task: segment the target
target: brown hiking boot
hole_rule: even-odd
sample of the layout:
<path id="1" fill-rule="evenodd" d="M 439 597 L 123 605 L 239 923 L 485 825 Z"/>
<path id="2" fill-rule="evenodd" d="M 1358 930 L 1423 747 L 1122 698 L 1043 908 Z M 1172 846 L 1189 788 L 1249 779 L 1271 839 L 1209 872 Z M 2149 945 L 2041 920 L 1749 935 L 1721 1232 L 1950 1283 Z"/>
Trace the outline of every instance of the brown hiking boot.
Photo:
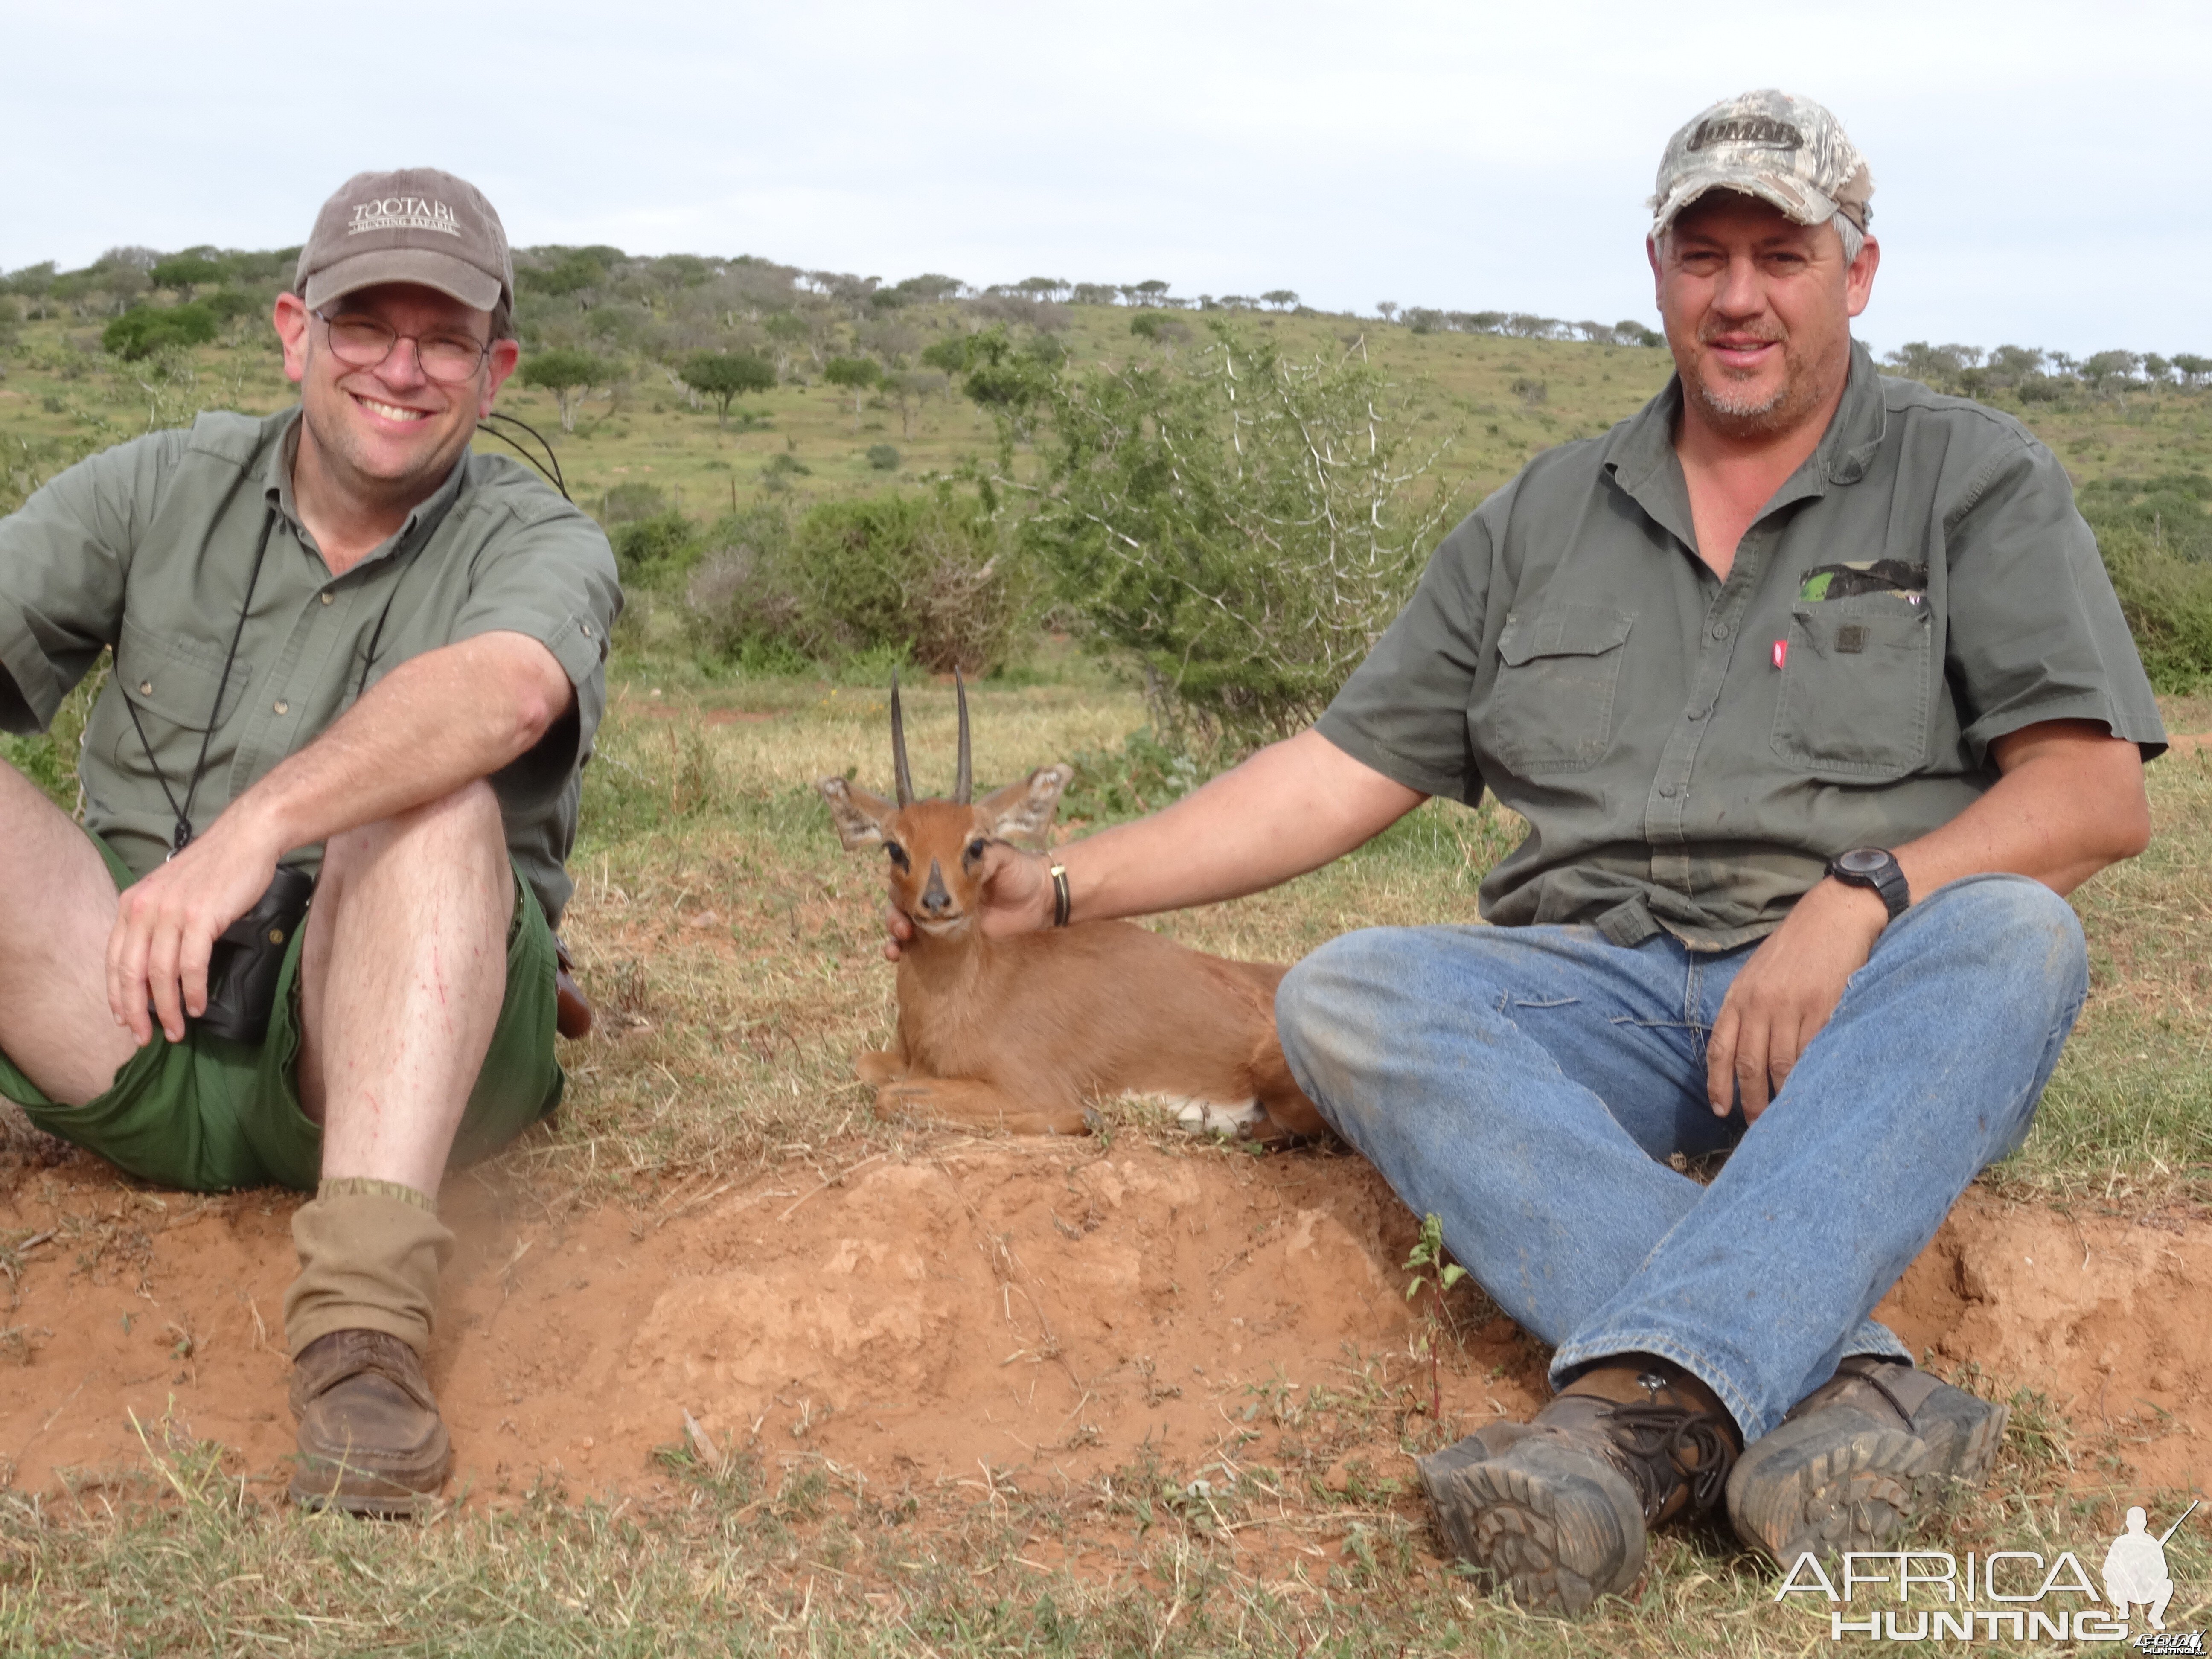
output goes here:
<path id="1" fill-rule="evenodd" d="M 1882 1551 L 1907 1526 L 1915 1510 L 1954 1480 L 1979 1482 L 1993 1464 L 2009 1414 L 2006 1405 L 1986 1401 L 1920 1371 L 1905 1361 L 1862 1355 L 1844 1358 L 1833 1378 L 1791 1409 L 1781 1425 L 1747 1449 L 1726 1484 L 1729 1516 L 1740 1539 L 1786 1567 L 1808 1552 L 1818 1557 Z"/>
<path id="2" fill-rule="evenodd" d="M 297 1468 L 289 1492 L 294 1501 L 309 1509 L 332 1507 L 364 1516 L 401 1517 L 415 1515 L 433 1503 L 452 1468 L 451 1443 L 415 1351 L 404 1340 L 379 1331 L 356 1328 L 334 1331 L 309 1344 L 296 1358 L 290 1390 L 290 1407 L 299 1423 Z"/>
<path id="3" fill-rule="evenodd" d="M 1709 1510 L 1719 1500 L 1740 1443 L 1733 1421 L 1704 1383 L 1667 1361 L 1640 1358 L 1594 1368 L 1571 1383 L 1523 1429 L 1497 1424 L 1417 1464 L 1442 1530 L 1455 1550 L 1527 1608 L 1574 1615 L 1587 1612 L 1601 1595 L 1626 1592 L 1643 1571 L 1645 1530 L 1687 1512 Z"/>

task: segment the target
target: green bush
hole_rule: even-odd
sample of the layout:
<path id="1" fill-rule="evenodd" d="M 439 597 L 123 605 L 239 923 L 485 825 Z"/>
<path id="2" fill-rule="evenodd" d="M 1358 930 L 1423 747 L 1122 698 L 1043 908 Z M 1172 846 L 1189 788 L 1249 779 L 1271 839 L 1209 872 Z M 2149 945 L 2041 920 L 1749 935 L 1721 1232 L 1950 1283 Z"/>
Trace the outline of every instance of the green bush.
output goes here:
<path id="1" fill-rule="evenodd" d="M 1003 545 L 1000 529 L 976 501 L 955 498 L 949 491 L 930 495 L 896 493 L 817 504 L 791 523 L 771 506 L 722 522 L 709 537 L 710 550 L 698 561 L 687 588 L 687 602 L 702 647 L 726 660 L 746 661 L 773 647 L 817 662 L 838 663 L 873 653 L 914 661 L 930 670 L 987 673 L 1001 662 L 1030 597 L 1017 560 Z"/>
<path id="2" fill-rule="evenodd" d="M 870 447 L 866 453 L 866 463 L 874 471 L 896 471 L 900 465 L 901 459 L 899 451 L 890 443 L 877 443 Z"/>
<path id="3" fill-rule="evenodd" d="M 2091 482 L 2079 491 L 2078 503 L 2085 517 L 2099 532 L 2125 527 L 2142 533 L 2185 559 L 2212 559 L 2212 478 L 2201 472 L 2165 474 L 2148 479 L 2106 478 Z"/>
<path id="4" fill-rule="evenodd" d="M 265 314 L 270 307 L 268 302 L 261 298 L 237 289 L 223 288 L 195 302 L 206 308 L 219 324 L 226 324 L 239 319 Z"/>
<path id="5" fill-rule="evenodd" d="M 1128 733 L 1120 749 L 1079 750 L 1070 757 L 1075 775 L 1062 799 L 1061 817 L 1099 826 L 1123 821 L 1159 810 L 1194 791 L 1218 771 L 1213 757 L 1202 757 L 1161 739 L 1148 727 Z"/>
<path id="6" fill-rule="evenodd" d="M 219 331 L 219 321 L 214 312 L 204 303 L 195 302 L 168 307 L 140 307 L 127 312 L 106 325 L 100 339 L 104 350 L 126 361 L 140 360 L 169 346 L 191 347 L 213 342 Z"/>
<path id="7" fill-rule="evenodd" d="M 690 574 L 685 592 L 687 618 L 694 640 L 705 655 L 756 672 L 774 663 L 793 672 L 807 659 L 794 642 L 799 609 L 786 571 L 790 539 L 788 518 L 780 506 L 770 504 L 720 520 L 709 534 L 708 548 Z"/>
<path id="8" fill-rule="evenodd" d="M 2160 692 L 2185 693 L 2201 688 L 2212 676 L 2212 562 L 2182 556 L 2158 535 L 2131 526 L 2116 526 L 2099 529 L 2099 546 L 2152 684 Z"/>
<path id="9" fill-rule="evenodd" d="M 1421 404 L 1361 361 L 1329 354 L 1297 362 L 1216 322 L 1208 348 L 1080 375 L 1054 372 L 1040 383 L 1033 411 L 1048 486 L 1025 527 L 1024 544 L 1092 641 L 1141 665 L 1157 723 L 1170 736 L 1193 728 L 1201 745 L 1261 742 L 1298 729 L 1318 714 L 1407 599 L 1437 538 L 1455 513 L 1457 491 L 1433 470 L 1450 439 L 1414 439 Z M 1002 440 L 1009 440 L 1018 415 L 1001 413 Z"/>
<path id="10" fill-rule="evenodd" d="M 668 511 L 669 504 L 665 492 L 655 484 L 641 482 L 627 482 L 611 486 L 602 495 L 599 516 L 603 525 L 612 526 L 659 515 Z"/>
<path id="11" fill-rule="evenodd" d="M 220 282 L 223 275 L 222 266 L 198 254 L 186 253 L 169 257 L 155 264 L 147 274 L 155 286 L 174 289 L 185 289 L 197 285 Z"/>
<path id="12" fill-rule="evenodd" d="M 705 541 L 700 527 L 679 511 L 669 510 L 614 525 L 609 535 L 623 582 L 653 587 L 674 586 L 685 577 L 703 550 Z"/>

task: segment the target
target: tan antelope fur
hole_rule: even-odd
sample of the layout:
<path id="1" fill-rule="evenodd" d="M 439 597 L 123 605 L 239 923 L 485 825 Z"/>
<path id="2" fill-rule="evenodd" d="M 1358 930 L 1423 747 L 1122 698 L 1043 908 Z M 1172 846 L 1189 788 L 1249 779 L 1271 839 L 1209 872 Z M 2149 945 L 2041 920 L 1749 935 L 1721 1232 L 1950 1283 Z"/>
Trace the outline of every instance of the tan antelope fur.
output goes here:
<path id="1" fill-rule="evenodd" d="M 1182 1105 L 1182 1120 L 1197 1128 L 1321 1136 L 1329 1131 L 1289 1073 L 1275 1030 L 1273 1000 L 1284 966 L 1230 960 L 1189 950 L 1127 921 L 1103 921 L 1006 937 L 986 937 L 975 921 L 987 850 L 994 840 L 1042 839 L 1073 769 L 1055 763 L 974 802 L 964 683 L 957 683 L 959 709 L 958 778 L 951 799 L 915 799 L 895 677 L 890 701 L 896 800 L 885 800 L 835 776 L 818 782 L 848 850 L 881 845 L 889 860 L 892 900 L 915 923 L 897 967 L 897 1047 L 857 1055 L 856 1072 L 878 1088 L 878 1108 L 1023 1133 L 1080 1133 L 1088 1127 L 1090 1103 L 1131 1093 L 1167 1096 Z"/>

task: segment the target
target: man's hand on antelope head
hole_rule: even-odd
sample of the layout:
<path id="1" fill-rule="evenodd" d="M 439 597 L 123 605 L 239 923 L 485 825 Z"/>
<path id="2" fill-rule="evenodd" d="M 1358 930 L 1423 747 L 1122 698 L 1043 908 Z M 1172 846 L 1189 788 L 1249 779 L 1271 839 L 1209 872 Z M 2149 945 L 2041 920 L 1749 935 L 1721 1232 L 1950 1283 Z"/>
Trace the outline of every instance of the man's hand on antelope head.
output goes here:
<path id="1" fill-rule="evenodd" d="M 1073 774 L 1064 763 L 1041 769 L 974 803 L 970 733 L 963 678 L 956 672 L 958 742 L 956 784 L 949 799 L 916 799 L 904 739 L 902 705 L 895 672 L 890 698 L 896 801 L 857 788 L 842 778 L 824 778 L 817 785 L 830 805 L 842 842 L 848 851 L 880 844 L 886 853 L 887 895 L 885 957 L 896 963 L 920 928 L 940 938 L 976 928 L 992 936 L 1033 932 L 1050 923 L 1054 904 L 1047 861 L 1008 844 L 1007 836 L 1042 838 Z"/>
<path id="2" fill-rule="evenodd" d="M 1040 930 L 1050 923 L 1054 908 L 1048 858 L 1015 848 L 1002 840 L 989 841 L 979 870 L 976 920 L 985 934 L 1001 936 Z M 888 938 L 884 946 L 884 959 L 895 963 L 901 958 L 902 945 L 912 942 L 915 930 L 913 918 L 902 906 L 901 872 L 894 860 L 887 871 L 889 897 L 884 914 Z"/>

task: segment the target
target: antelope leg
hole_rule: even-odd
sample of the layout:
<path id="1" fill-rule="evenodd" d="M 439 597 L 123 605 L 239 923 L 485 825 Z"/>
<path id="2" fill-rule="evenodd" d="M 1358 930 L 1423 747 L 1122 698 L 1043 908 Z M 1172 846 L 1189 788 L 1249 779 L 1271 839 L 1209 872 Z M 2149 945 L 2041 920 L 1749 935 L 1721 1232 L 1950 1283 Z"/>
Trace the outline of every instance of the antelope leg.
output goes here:
<path id="1" fill-rule="evenodd" d="M 1016 1134 L 1075 1134 L 1087 1133 L 1086 1115 L 1079 1103 L 1042 1109 L 1009 1096 L 988 1082 L 972 1079 L 912 1079 L 884 1084 L 877 1093 L 878 1113 L 925 1115 L 981 1129 L 1001 1129 Z"/>
<path id="2" fill-rule="evenodd" d="M 854 1065 L 855 1074 L 864 1083 L 879 1087 L 903 1078 L 906 1072 L 905 1061 L 897 1054 L 889 1051 L 864 1050 L 855 1055 Z"/>

